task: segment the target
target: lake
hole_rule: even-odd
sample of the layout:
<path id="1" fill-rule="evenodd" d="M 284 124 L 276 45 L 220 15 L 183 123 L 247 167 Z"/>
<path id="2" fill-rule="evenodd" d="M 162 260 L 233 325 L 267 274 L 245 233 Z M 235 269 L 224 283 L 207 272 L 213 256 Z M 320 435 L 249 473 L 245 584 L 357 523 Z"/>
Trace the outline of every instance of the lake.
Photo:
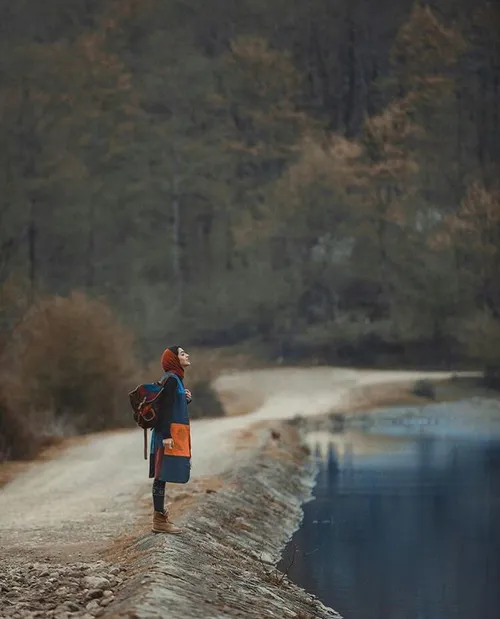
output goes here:
<path id="1" fill-rule="evenodd" d="M 484 433 L 429 432 L 413 427 L 407 429 L 390 425 L 386 426 L 321 433 L 312 439 L 318 470 L 313 500 L 305 504 L 303 523 L 287 547 L 279 567 L 295 582 L 336 610 L 347 619 L 500 619 L 500 440 Z"/>

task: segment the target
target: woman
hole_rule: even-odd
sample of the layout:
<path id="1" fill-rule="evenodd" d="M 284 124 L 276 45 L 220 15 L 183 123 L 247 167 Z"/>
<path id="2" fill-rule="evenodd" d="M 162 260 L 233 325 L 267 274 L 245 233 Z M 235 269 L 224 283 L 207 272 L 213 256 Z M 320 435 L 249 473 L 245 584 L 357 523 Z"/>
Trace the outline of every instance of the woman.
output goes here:
<path id="1" fill-rule="evenodd" d="M 167 482 L 176 483 L 187 483 L 190 477 L 191 457 L 190 425 L 187 406 L 191 399 L 191 392 L 184 388 L 183 382 L 185 369 L 190 366 L 189 355 L 179 346 L 166 348 L 162 356 L 161 363 L 166 374 L 163 378 L 164 388 L 158 399 L 157 408 L 158 419 L 152 434 L 150 460 L 150 478 L 154 478 L 152 490 L 154 512 L 152 530 L 157 533 L 179 534 L 183 531 L 169 520 L 168 512 L 165 508 L 165 487 Z"/>

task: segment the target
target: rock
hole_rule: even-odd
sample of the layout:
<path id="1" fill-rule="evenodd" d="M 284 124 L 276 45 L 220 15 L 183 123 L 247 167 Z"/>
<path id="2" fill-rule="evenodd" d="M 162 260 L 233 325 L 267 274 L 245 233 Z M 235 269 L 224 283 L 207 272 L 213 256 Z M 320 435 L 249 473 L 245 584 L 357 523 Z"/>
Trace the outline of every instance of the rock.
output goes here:
<path id="1" fill-rule="evenodd" d="M 100 590 L 108 589 L 110 585 L 109 581 L 107 578 L 96 576 L 84 576 L 83 581 L 84 585 L 89 589 L 102 589 Z"/>
<path id="2" fill-rule="evenodd" d="M 436 387 L 431 381 L 426 379 L 422 379 L 417 381 L 414 386 L 412 392 L 414 395 L 434 400 L 436 399 Z"/>
<path id="3" fill-rule="evenodd" d="M 117 567 L 113 567 L 109 569 L 109 572 L 110 574 L 115 576 L 119 574 L 121 570 Z"/>
<path id="4" fill-rule="evenodd" d="M 55 594 L 56 595 L 60 597 L 64 597 L 68 595 L 70 592 L 70 588 L 67 586 L 61 586 L 54 592 Z"/>
<path id="5" fill-rule="evenodd" d="M 101 608 L 102 607 L 106 607 L 114 601 L 114 596 L 109 596 L 111 597 L 102 598 L 100 601 Z"/>
<path id="6" fill-rule="evenodd" d="M 68 611 L 68 609 L 65 604 L 59 604 L 54 610 L 56 614 L 60 614 L 67 613 Z"/>
<path id="7" fill-rule="evenodd" d="M 110 597 L 114 595 L 112 591 L 110 590 L 105 590 L 103 593 L 104 597 Z"/>
<path id="8" fill-rule="evenodd" d="M 95 616 L 97 611 L 100 610 L 100 606 L 97 600 L 94 599 L 89 602 L 85 607 L 88 612 Z"/>
<path id="9" fill-rule="evenodd" d="M 103 596 L 103 589 L 99 589 L 95 588 L 97 589 L 91 589 L 87 592 L 85 596 L 85 600 L 87 601 L 95 599 L 100 598 Z"/>
<path id="10" fill-rule="evenodd" d="M 82 609 L 81 608 L 78 604 L 72 601 L 68 601 L 63 605 L 71 612 L 77 612 Z"/>

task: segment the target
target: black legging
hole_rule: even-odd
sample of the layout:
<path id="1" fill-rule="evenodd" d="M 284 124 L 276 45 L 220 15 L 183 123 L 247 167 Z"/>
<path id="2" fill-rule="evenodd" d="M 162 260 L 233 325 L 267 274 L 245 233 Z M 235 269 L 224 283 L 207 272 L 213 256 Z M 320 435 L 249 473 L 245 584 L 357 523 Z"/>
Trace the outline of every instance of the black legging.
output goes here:
<path id="1" fill-rule="evenodd" d="M 163 513 L 165 512 L 165 489 L 166 483 L 155 478 L 152 487 L 153 506 L 155 511 Z"/>

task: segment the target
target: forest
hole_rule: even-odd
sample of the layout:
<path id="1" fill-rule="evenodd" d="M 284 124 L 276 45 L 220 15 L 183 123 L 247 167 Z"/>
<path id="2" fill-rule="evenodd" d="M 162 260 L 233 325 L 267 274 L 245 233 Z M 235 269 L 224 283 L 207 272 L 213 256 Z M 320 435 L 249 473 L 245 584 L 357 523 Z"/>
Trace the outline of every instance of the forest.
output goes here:
<path id="1" fill-rule="evenodd" d="M 77 361 L 91 376 L 100 372 L 88 359 L 110 357 L 110 367 L 136 347 L 141 363 L 157 357 L 166 343 L 206 347 L 235 346 L 255 340 L 271 359 L 369 365 L 485 368 L 493 382 L 500 374 L 500 6 L 487 0 L 378 0 L 130 0 L 0 0 L 0 351 L 5 372 L 31 380 L 48 355 L 76 358 L 95 330 L 95 348 L 86 361 Z"/>

